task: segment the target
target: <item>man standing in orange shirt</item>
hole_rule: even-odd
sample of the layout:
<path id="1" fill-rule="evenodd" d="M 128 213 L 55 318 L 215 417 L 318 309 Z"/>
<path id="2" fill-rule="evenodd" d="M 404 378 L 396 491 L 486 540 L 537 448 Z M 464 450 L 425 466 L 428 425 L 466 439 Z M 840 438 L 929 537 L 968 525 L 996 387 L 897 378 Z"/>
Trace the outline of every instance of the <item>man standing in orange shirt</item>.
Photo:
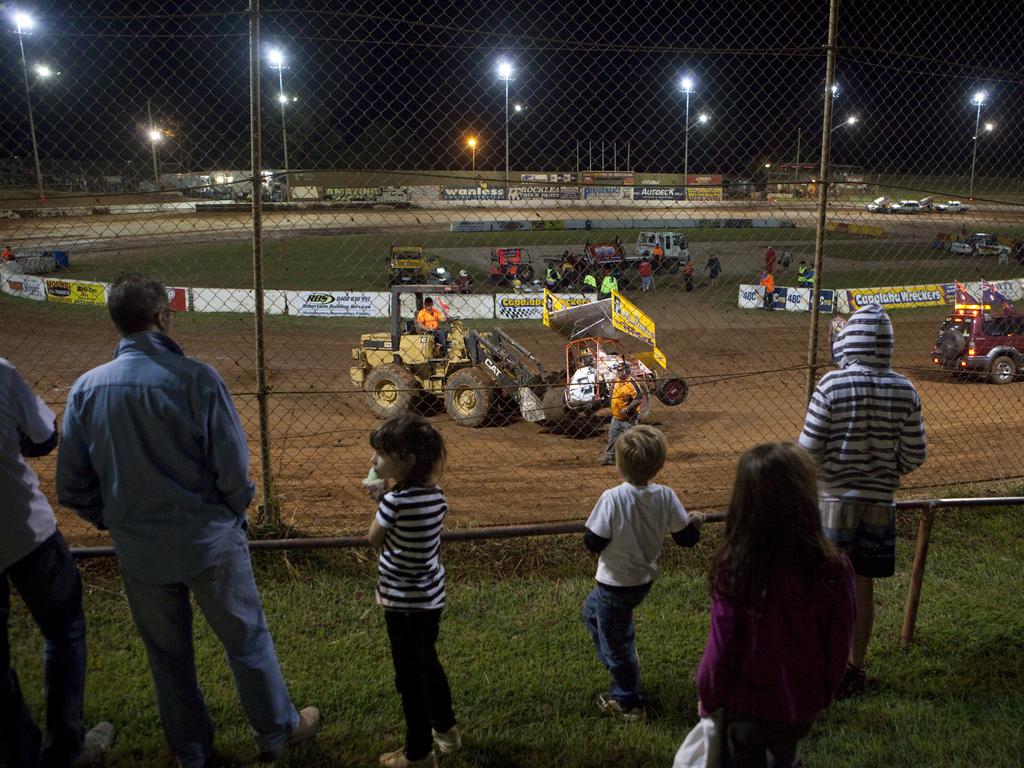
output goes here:
<path id="1" fill-rule="evenodd" d="M 763 289 L 763 308 L 767 310 L 774 310 L 774 293 L 775 281 L 772 273 L 766 271 L 761 273 L 760 281 L 760 285 Z"/>
<path id="2" fill-rule="evenodd" d="M 642 403 L 642 397 L 637 387 L 631 379 L 630 366 L 626 361 L 622 361 L 616 369 L 616 378 L 612 386 L 611 405 L 612 417 L 609 429 L 607 446 L 601 465 L 615 465 L 615 442 L 621 434 L 639 423 L 638 411 Z"/>
<path id="3" fill-rule="evenodd" d="M 415 326 L 418 331 L 433 334 L 435 340 L 440 346 L 442 355 L 446 353 L 447 347 L 447 330 L 441 327 L 441 323 L 446 321 L 445 315 L 439 310 L 434 308 L 432 299 L 428 297 L 423 300 L 423 307 L 417 313 L 415 317 Z"/>

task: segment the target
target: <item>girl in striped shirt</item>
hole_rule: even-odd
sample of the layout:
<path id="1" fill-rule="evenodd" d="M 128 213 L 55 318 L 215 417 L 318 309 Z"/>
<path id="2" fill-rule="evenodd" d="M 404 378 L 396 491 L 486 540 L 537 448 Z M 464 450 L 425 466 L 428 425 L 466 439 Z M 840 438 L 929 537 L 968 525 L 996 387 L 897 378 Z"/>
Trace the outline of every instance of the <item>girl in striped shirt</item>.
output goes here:
<path id="1" fill-rule="evenodd" d="M 443 755 L 458 750 L 462 744 L 452 707 L 449 684 L 435 648 L 445 596 L 445 572 L 439 558 L 440 536 L 447 507 L 442 490 L 436 484 L 447 456 L 442 436 L 422 417 L 406 414 L 391 418 L 369 436 L 374 451 L 371 465 L 382 482 L 368 486 L 369 494 L 380 503 L 368 535 L 371 545 L 380 549 L 378 572 L 377 601 L 384 609 L 394 666 L 396 687 L 401 697 L 406 723 L 406 737 L 404 747 L 380 756 L 379 763 L 388 768 L 429 768 L 437 765 L 434 745 Z"/>

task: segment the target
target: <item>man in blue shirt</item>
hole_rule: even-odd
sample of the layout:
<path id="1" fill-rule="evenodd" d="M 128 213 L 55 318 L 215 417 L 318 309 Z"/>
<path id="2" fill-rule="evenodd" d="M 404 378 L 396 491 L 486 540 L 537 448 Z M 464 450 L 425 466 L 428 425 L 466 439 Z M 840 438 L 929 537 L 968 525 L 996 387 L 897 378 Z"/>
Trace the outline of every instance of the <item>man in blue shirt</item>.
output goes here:
<path id="1" fill-rule="evenodd" d="M 116 281 L 110 292 L 107 306 L 122 338 L 113 360 L 84 374 L 73 385 L 66 404 L 57 472 L 59 502 L 111 535 L 131 612 L 148 654 L 164 733 L 181 767 L 204 766 L 213 743 L 213 728 L 195 675 L 190 592 L 226 651 L 240 699 L 264 760 L 274 760 L 290 746 L 314 737 L 321 718 L 315 706 L 297 712 L 289 697 L 253 577 L 247 544 L 245 511 L 252 498 L 246 438 L 223 380 L 212 367 L 187 357 L 168 335 L 172 320 L 165 287 L 153 279 L 131 274 Z"/>
<path id="2" fill-rule="evenodd" d="M 53 412 L 32 390 L 12 364 L 0 357 L 0 498 L 4 499 L 0 516 L 0 765 L 42 767 L 98 764 L 114 738 L 112 723 L 101 723 L 84 735 L 83 704 L 86 673 L 86 630 L 80 575 L 46 498 L 40 490 L 38 478 L 24 458 L 43 456 L 54 450 L 58 441 Z M 22 696 L 17 675 L 10 661 L 8 626 L 11 584 L 17 589 L 45 640 L 44 664 L 46 709 L 46 736 L 44 741 Z"/>

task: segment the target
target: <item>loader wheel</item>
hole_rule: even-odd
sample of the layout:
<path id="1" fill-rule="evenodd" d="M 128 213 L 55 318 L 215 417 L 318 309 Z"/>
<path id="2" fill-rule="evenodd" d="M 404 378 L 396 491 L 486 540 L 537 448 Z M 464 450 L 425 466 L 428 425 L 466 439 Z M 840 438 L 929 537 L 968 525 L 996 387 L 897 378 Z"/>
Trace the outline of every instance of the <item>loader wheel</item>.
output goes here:
<path id="1" fill-rule="evenodd" d="M 446 410 L 456 423 L 465 427 L 479 427 L 485 422 L 494 398 L 493 384 L 490 378 L 475 368 L 465 368 L 454 373 L 445 384 L 444 395 Z"/>
<path id="2" fill-rule="evenodd" d="M 658 380 L 655 391 L 656 396 L 660 402 L 667 406 L 676 406 L 681 404 L 686 398 L 688 394 L 688 386 L 683 378 L 676 376 L 669 376 Z"/>
<path id="3" fill-rule="evenodd" d="M 563 422 L 566 418 L 565 390 L 564 386 L 553 385 L 547 387 L 542 398 L 542 406 L 544 414 L 544 418 L 548 425 L 553 426 Z"/>
<path id="4" fill-rule="evenodd" d="M 366 375 L 365 384 L 369 407 L 374 414 L 381 418 L 387 418 L 407 412 L 414 398 L 420 391 L 419 385 L 410 371 L 398 364 L 386 364 L 373 369 Z"/>

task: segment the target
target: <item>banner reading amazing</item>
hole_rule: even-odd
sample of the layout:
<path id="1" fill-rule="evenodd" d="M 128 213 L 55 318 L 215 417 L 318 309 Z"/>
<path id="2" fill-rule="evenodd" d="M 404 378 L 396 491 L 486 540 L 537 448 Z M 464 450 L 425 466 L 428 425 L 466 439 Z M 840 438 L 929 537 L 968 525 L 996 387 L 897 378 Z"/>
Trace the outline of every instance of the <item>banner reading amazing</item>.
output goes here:
<path id="1" fill-rule="evenodd" d="M 902 286 L 874 288 L 852 289 L 847 290 L 850 312 L 855 311 L 871 304 L 876 303 L 888 308 L 909 308 L 935 306 L 940 306 L 947 303 L 946 289 L 940 283 L 931 285 Z"/>

